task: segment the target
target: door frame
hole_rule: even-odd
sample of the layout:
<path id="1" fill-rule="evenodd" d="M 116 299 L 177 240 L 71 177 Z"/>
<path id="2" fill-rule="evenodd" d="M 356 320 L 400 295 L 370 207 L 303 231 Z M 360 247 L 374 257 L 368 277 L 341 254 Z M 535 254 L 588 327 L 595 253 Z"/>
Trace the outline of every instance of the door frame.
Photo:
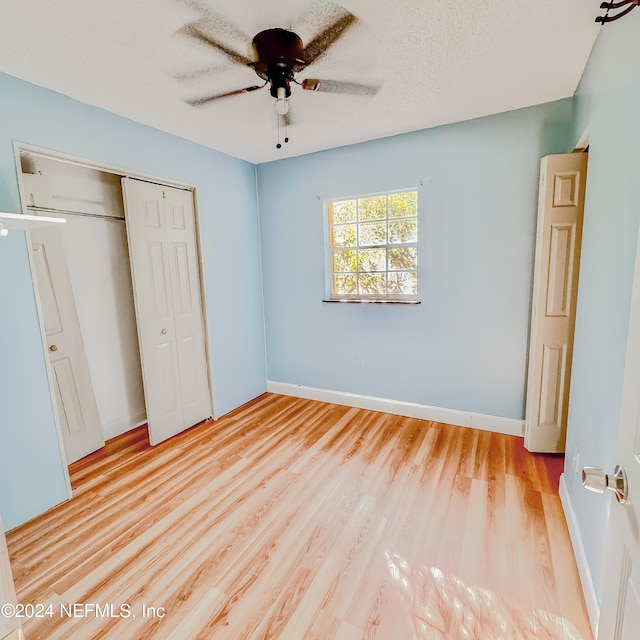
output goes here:
<path id="1" fill-rule="evenodd" d="M 14 140 L 14 156 L 21 209 L 23 213 L 28 213 L 26 191 L 22 177 L 20 154 L 24 152 L 42 156 L 52 160 L 92 169 L 122 177 L 127 177 L 185 190 L 190 192 L 193 200 L 196 255 L 199 278 L 206 365 L 207 369 L 207 386 L 211 401 L 213 416 L 217 417 L 208 326 L 209 326 L 204 285 L 204 277 L 198 202 L 195 185 L 93 161 Z M 50 398 L 53 412 L 61 460 L 64 471 L 68 499 L 73 497 L 67 461 L 62 436 L 61 422 L 56 404 L 53 372 L 47 357 L 44 357 Z M 45 351 L 47 344 L 33 254 L 29 250 L 28 255 L 42 345 Z M 26 234 L 28 245 L 32 241 L 28 230 Z"/>

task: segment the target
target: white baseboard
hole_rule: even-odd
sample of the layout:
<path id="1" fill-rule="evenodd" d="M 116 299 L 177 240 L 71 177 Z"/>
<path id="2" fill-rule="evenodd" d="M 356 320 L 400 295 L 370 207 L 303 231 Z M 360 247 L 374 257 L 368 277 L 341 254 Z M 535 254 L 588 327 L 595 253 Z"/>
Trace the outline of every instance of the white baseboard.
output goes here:
<path id="1" fill-rule="evenodd" d="M 524 433 L 524 420 L 520 420 L 444 408 L 344 392 L 273 381 L 267 381 L 267 391 L 280 394 L 366 409 L 450 424 L 510 435 L 522 437 Z"/>
<path id="2" fill-rule="evenodd" d="M 600 605 L 597 598 L 588 564 L 576 515 L 572 507 L 564 473 L 560 475 L 559 494 L 565 516 L 576 561 L 586 606 L 591 626 L 593 637 L 596 638 L 599 620 L 600 610 Z"/>
<path id="3" fill-rule="evenodd" d="M 146 423 L 146 414 L 143 412 L 130 416 L 125 416 L 102 426 L 103 436 L 105 441 L 127 432 Z"/>

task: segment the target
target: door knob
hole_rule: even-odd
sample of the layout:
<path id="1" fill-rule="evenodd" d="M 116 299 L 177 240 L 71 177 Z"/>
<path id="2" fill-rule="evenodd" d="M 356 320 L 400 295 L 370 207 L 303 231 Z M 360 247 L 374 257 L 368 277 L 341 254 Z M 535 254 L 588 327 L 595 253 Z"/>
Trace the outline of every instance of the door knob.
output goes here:
<path id="1" fill-rule="evenodd" d="M 167 334 L 167 330 L 166 329 L 162 329 L 160 333 L 162 334 L 160 335 L 165 335 Z"/>
<path id="2" fill-rule="evenodd" d="M 628 497 L 628 488 L 627 475 L 625 469 L 617 464 L 613 474 L 606 474 L 600 467 L 585 466 L 582 471 L 582 478 L 583 486 L 587 489 L 599 493 L 604 493 L 608 489 L 613 491 L 619 504 L 625 504 Z"/>
<path id="3" fill-rule="evenodd" d="M 58 347 L 54 344 L 49 347 L 49 349 L 52 353 L 53 352 L 57 351 Z"/>

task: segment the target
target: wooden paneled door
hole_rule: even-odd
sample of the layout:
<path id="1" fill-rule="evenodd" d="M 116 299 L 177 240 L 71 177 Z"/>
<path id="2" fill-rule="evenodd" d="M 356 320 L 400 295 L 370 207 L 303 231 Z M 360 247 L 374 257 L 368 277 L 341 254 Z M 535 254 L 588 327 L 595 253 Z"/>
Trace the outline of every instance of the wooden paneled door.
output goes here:
<path id="1" fill-rule="evenodd" d="M 587 152 L 548 156 L 542 159 L 541 170 L 535 260 L 525 420 L 525 445 L 528 450 L 536 452 L 563 452 L 565 444 L 579 268 L 587 166 Z"/>
<path id="2" fill-rule="evenodd" d="M 150 442 L 156 444 L 213 415 L 208 376 L 196 235 L 193 196 L 190 191 L 127 178 L 122 179 L 134 294 Z"/>
<path id="3" fill-rule="evenodd" d="M 30 235 L 34 268 L 48 356 L 58 416 L 67 464 L 74 462 L 103 446 L 104 439 L 98 410 L 64 251 L 60 229 L 52 227 L 31 230 Z"/>

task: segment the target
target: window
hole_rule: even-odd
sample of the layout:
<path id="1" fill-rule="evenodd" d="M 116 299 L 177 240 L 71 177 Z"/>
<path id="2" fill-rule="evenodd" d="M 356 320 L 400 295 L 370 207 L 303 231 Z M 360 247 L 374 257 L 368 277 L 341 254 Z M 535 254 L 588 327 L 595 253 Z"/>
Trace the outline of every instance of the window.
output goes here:
<path id="1" fill-rule="evenodd" d="M 417 302 L 418 283 L 417 256 L 418 221 L 417 216 L 417 191 L 413 190 L 330 201 L 327 206 L 328 222 L 328 283 L 329 301 L 394 301 Z"/>

